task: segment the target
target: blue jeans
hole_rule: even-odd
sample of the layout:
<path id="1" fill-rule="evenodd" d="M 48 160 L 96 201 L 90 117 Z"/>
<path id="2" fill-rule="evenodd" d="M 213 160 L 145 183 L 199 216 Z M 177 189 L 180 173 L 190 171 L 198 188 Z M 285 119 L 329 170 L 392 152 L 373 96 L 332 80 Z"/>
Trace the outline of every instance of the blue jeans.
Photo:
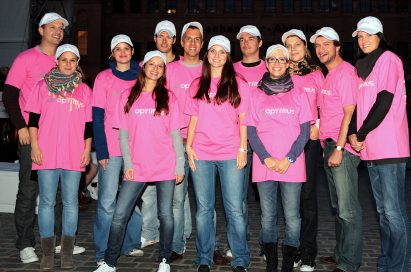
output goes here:
<path id="1" fill-rule="evenodd" d="M 212 161 L 196 160 L 196 170 L 192 172 L 193 185 L 196 197 L 196 222 L 197 232 L 196 239 L 197 255 L 196 262 L 200 265 L 212 265 L 215 246 L 216 231 L 213 219 L 215 207 L 215 194 L 216 174 L 218 170 L 220 180 L 223 202 L 227 220 L 227 236 L 233 255 L 231 266 L 235 267 L 239 266 L 248 267 L 249 263 L 249 250 L 246 235 L 246 225 L 242 206 L 243 202 L 243 189 L 244 169 L 238 170 L 236 164 L 236 160 Z"/>
<path id="2" fill-rule="evenodd" d="M 299 247 L 300 229 L 301 225 L 300 210 L 300 196 L 302 183 L 298 182 L 288 182 L 267 181 L 263 182 L 258 182 L 257 186 L 260 198 L 261 214 L 261 224 L 262 226 L 261 237 L 263 244 L 272 243 L 278 243 L 278 237 L 277 212 L 278 202 L 278 188 L 280 189 L 285 221 L 285 237 L 284 244 L 294 247 Z"/>
<path id="3" fill-rule="evenodd" d="M 409 258 L 408 254 L 409 232 L 409 222 L 407 217 L 405 199 L 405 183 L 406 163 L 381 164 L 377 165 L 371 163 L 367 164 L 372 188 L 379 216 L 381 243 L 381 255 L 378 259 L 377 267 L 379 272 L 392 271 L 404 272 L 408 271 L 408 264 Z"/>
<path id="4" fill-rule="evenodd" d="M 61 181 L 61 193 L 63 206 L 62 217 L 62 236 L 75 236 L 77 228 L 78 218 L 78 192 L 81 173 L 80 171 L 73 171 L 61 169 L 54 169 L 52 170 L 38 170 L 39 196 L 40 202 L 39 200 L 38 220 L 40 236 L 41 238 L 45 238 L 54 236 L 55 215 L 54 210 L 56 202 L 56 195 L 60 179 Z"/>
<path id="5" fill-rule="evenodd" d="M 156 185 L 151 185 L 146 187 L 141 197 L 142 201 L 141 208 L 142 220 L 143 224 L 142 225 L 142 229 L 141 236 L 148 240 L 159 240 L 159 231 L 158 233 L 159 226 L 159 222 L 157 212 L 157 210 Z"/>
<path id="6" fill-rule="evenodd" d="M 347 272 L 358 271 L 361 264 L 362 256 L 362 209 L 358 197 L 358 176 L 357 167 L 360 161 L 359 157 L 347 151 L 343 151 L 343 156 L 341 165 L 337 167 L 328 168 L 328 160 L 335 148 L 335 141 L 324 141 L 324 169 L 327 177 L 330 195 L 331 205 L 336 213 L 336 246 L 334 252 L 334 257 L 337 263 L 337 267 Z"/>
<path id="7" fill-rule="evenodd" d="M 105 255 L 105 262 L 110 266 L 115 267 L 117 264 L 117 260 L 120 254 L 121 249 L 126 230 L 126 224 L 130 217 L 135 205 L 146 185 L 146 182 L 123 181 L 117 201 L 117 204 L 111 224 L 108 245 Z M 174 180 L 156 182 L 158 210 L 158 214 L 160 222 L 160 238 L 159 261 L 166 257 L 167 261 L 171 254 L 171 246 L 173 235 L 173 225 L 172 202 L 175 184 Z"/>
<path id="8" fill-rule="evenodd" d="M 107 248 L 110 227 L 116 206 L 116 199 L 123 162 L 122 157 L 111 157 L 108 161 L 105 172 L 99 164 L 98 199 L 96 215 L 93 228 L 94 232 L 95 260 L 98 261 L 104 259 L 104 254 Z M 134 248 L 141 248 L 141 243 L 140 239 L 141 233 L 141 215 L 137 206 L 128 223 L 127 232 L 121 253 L 126 254 Z"/>

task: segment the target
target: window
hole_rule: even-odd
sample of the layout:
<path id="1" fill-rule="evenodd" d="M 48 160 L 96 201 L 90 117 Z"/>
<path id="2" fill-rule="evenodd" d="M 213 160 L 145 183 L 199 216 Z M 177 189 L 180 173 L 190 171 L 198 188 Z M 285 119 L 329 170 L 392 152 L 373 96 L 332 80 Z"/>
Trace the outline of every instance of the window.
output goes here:
<path id="1" fill-rule="evenodd" d="M 253 0 L 242 0 L 242 11 L 245 12 L 252 12 L 253 10 Z"/>
<path id="2" fill-rule="evenodd" d="M 148 13 L 159 13 L 160 8 L 159 7 L 159 1 L 157 0 L 152 0 L 148 2 Z"/>
<path id="3" fill-rule="evenodd" d="M 170 14 L 178 12 L 177 11 L 177 0 L 167 0 L 166 3 L 166 13 Z"/>
<path id="4" fill-rule="evenodd" d="M 217 1 L 215 0 L 207 0 L 206 3 L 206 11 L 211 13 L 215 13 L 217 10 Z"/>
<path id="5" fill-rule="evenodd" d="M 293 1 L 289 0 L 284 0 L 284 12 L 293 12 Z"/>
<path id="6" fill-rule="evenodd" d="M 390 11 L 390 7 L 389 2 L 391 1 L 385 0 L 379 0 L 379 10 L 380 12 L 384 12 L 386 13 Z"/>
<path id="7" fill-rule="evenodd" d="M 265 9 L 264 9 L 267 13 L 274 12 L 275 12 L 276 8 L 276 1 L 274 0 L 265 0 Z"/>
<path id="8" fill-rule="evenodd" d="M 342 11 L 348 13 L 353 11 L 353 1 L 351 0 L 342 0 Z"/>
<path id="9" fill-rule="evenodd" d="M 124 13 L 124 0 L 113 0 L 113 13 Z"/>
<path id="10" fill-rule="evenodd" d="M 329 12 L 331 10 L 330 1 L 328 0 L 320 0 L 320 11 L 325 12 Z"/>
<path id="11" fill-rule="evenodd" d="M 77 31 L 77 45 L 81 56 L 87 56 L 88 48 L 88 31 L 86 30 L 80 30 L 82 31 Z"/>
<path id="12" fill-rule="evenodd" d="M 224 0 L 224 12 L 235 12 L 235 1 L 233 0 Z"/>
<path id="13" fill-rule="evenodd" d="M 360 11 L 363 12 L 370 12 L 372 11 L 372 7 L 371 0 L 360 0 Z"/>
<path id="14" fill-rule="evenodd" d="M 188 3 L 188 11 L 191 13 L 199 13 L 199 6 L 198 1 L 194 0 L 189 0 Z"/>
<path id="15" fill-rule="evenodd" d="M 310 0 L 301 0 L 301 10 L 305 12 L 311 12 L 312 10 L 312 1 Z"/>

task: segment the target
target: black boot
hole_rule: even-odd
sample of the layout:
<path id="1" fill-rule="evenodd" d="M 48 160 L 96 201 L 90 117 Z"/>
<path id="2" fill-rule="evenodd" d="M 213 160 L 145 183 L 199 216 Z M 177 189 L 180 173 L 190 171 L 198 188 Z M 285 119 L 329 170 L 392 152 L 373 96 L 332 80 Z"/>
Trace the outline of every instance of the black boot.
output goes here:
<path id="1" fill-rule="evenodd" d="M 281 272 L 292 272 L 293 270 L 294 260 L 296 256 L 298 253 L 298 248 L 286 245 L 283 245 L 282 248 L 283 259 Z"/>
<path id="2" fill-rule="evenodd" d="M 277 243 L 267 243 L 263 245 L 266 258 L 266 272 L 277 272 L 278 260 Z"/>

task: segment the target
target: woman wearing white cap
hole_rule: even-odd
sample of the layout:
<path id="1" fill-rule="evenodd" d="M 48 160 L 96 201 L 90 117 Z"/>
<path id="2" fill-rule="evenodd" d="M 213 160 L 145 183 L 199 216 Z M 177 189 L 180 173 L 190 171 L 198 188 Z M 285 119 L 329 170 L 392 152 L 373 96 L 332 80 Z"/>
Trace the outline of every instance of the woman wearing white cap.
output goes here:
<path id="1" fill-rule="evenodd" d="M 116 207 L 111 225 L 108 246 L 104 256 L 105 263 L 94 271 L 101 272 L 116 271 L 117 260 L 121 252 L 121 248 L 126 230 L 126 225 L 141 194 L 148 182 L 156 183 L 157 194 L 158 212 L 160 223 L 159 261 L 163 261 L 159 266 L 158 272 L 170 272 L 169 260 L 173 236 L 173 219 L 172 204 L 175 184 L 182 182 L 184 175 L 184 152 L 182 140 L 180 133 L 180 119 L 177 100 L 165 87 L 166 81 L 165 75 L 166 63 L 166 56 L 158 50 L 148 52 L 144 57 L 143 66 L 138 75 L 137 82 L 131 89 L 127 90 L 121 95 L 116 112 L 114 127 L 119 128 L 120 145 L 124 161 L 124 178 L 117 201 Z"/>
<path id="2" fill-rule="evenodd" d="M 248 104 L 248 87 L 247 83 L 236 78 L 232 60 L 230 54 L 230 42 L 226 37 L 219 35 L 211 38 L 203 61 L 202 76 L 191 83 L 186 104 L 185 113 L 191 116 L 188 128 L 186 149 L 192 176 L 197 205 L 196 218 L 197 233 L 196 238 L 198 271 L 210 271 L 215 245 L 215 226 L 213 222 L 215 202 L 215 174 L 219 173 L 222 194 L 227 220 L 227 236 L 233 255 L 231 265 L 234 271 L 245 271 L 249 264 L 249 251 L 246 236 L 246 224 L 242 208 L 243 186 L 237 186 L 243 183 L 247 152 L 247 141 L 246 128 L 242 123 Z"/>
<path id="3" fill-rule="evenodd" d="M 319 162 L 321 157 L 321 148 L 319 138 L 319 122 L 317 97 L 320 93 L 324 78 L 320 68 L 313 61 L 310 53 L 307 47 L 307 40 L 303 32 L 297 29 L 292 29 L 282 34 L 282 41 L 288 50 L 290 57 L 290 61 L 288 69 L 294 84 L 304 91 L 305 91 L 309 100 L 311 113 L 314 119 L 310 125 L 310 138 L 304 149 L 305 153 L 306 172 L 307 178 L 306 182 L 302 184 L 300 202 L 301 225 L 300 240 L 300 253 L 295 262 L 294 266 L 301 266 L 299 271 L 313 271 L 315 268 L 315 262 L 317 251 L 318 214 L 317 199 L 317 179 L 319 166 Z"/>
<path id="4" fill-rule="evenodd" d="M 403 64 L 399 57 L 390 50 L 383 34 L 383 26 L 378 18 L 370 16 L 358 21 L 357 28 L 351 36 L 357 37 L 358 49 L 358 59 L 356 63 L 357 72 L 359 77 L 359 85 L 356 110 L 350 125 L 349 139 L 353 149 L 360 153 L 360 158 L 367 163 L 371 184 L 379 216 L 381 239 L 381 254 L 378 259 L 377 266 L 378 271 L 393 271 L 404 272 L 408 271 L 409 255 L 408 247 L 409 241 L 408 229 L 409 225 L 406 209 L 405 196 L 405 183 L 406 163 L 410 157 L 409 144 L 409 134 L 407 120 L 405 86 Z"/>
<path id="5" fill-rule="evenodd" d="M 57 67 L 53 68 L 35 87 L 25 109 L 30 114 L 28 123 L 32 150 L 31 155 L 33 163 L 32 169 L 38 170 L 38 179 L 40 200 L 38 214 L 38 221 L 43 253 L 40 268 L 44 270 L 52 270 L 54 262 L 55 239 L 54 232 L 54 209 L 58 185 L 60 179 L 63 206 L 62 221 L 61 254 L 61 268 L 73 268 L 72 256 L 78 219 L 78 191 L 81 173 L 85 171 L 85 167 L 89 164 L 92 132 L 91 115 L 91 105 L 92 93 L 89 87 L 82 82 L 82 75 L 78 68 L 80 57 L 77 47 L 69 44 L 65 44 L 58 47 L 56 53 Z"/>
<path id="6" fill-rule="evenodd" d="M 104 255 L 107 245 L 110 227 L 116 204 L 116 198 L 121 171 L 123 164 L 123 158 L 118 140 L 119 134 L 118 130 L 113 129 L 114 119 L 118 100 L 122 92 L 130 88 L 135 84 L 140 67 L 132 58 L 134 52 L 133 45 L 128 35 L 120 34 L 112 38 L 110 47 L 111 53 L 109 64 L 110 68 L 99 73 L 96 78 L 93 89 L 93 95 L 92 110 L 93 114 L 94 144 L 99 165 L 99 191 L 95 221 L 94 222 L 94 233 L 95 259 L 98 265 L 104 264 Z M 127 234 L 122 249 L 122 254 L 128 256 L 142 256 L 143 252 L 140 248 L 141 216 L 137 210 L 132 215 L 128 223 Z"/>
<path id="7" fill-rule="evenodd" d="M 286 224 L 285 231 L 285 239 L 282 246 L 283 259 L 281 272 L 292 272 L 294 260 L 298 252 L 300 233 L 300 198 L 301 186 L 306 180 L 304 148 L 309 138 L 310 124 L 312 117 L 307 96 L 302 90 L 297 90 L 298 86 L 294 86 L 292 78 L 288 72 L 289 62 L 289 54 L 287 48 L 278 44 L 268 47 L 266 54 L 266 63 L 268 70 L 259 83 L 260 92 L 255 92 L 250 100 L 250 106 L 245 119 L 250 144 L 254 152 L 252 175 L 252 179 L 257 185 L 260 197 L 262 230 L 261 236 L 267 263 L 266 272 L 277 272 L 278 259 L 277 254 L 278 232 L 277 219 L 277 191 L 281 190 L 282 202 Z"/>

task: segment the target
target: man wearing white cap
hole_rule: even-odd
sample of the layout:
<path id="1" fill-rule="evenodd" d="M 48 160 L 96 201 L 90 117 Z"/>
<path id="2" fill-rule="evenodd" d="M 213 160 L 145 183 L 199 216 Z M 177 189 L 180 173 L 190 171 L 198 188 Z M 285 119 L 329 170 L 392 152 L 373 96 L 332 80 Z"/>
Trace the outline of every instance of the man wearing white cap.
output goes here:
<path id="1" fill-rule="evenodd" d="M 166 55 L 167 59 L 167 63 L 178 60 L 179 56 L 173 53 L 172 48 L 176 41 L 176 30 L 175 26 L 171 21 L 166 20 L 159 22 L 156 26 L 154 36 L 154 41 L 156 44 L 157 49 L 161 52 Z"/>
<path id="2" fill-rule="evenodd" d="M 190 116 L 183 114 L 188 90 L 193 80 L 201 75 L 202 62 L 199 55 L 203 45 L 203 30 L 202 25 L 198 22 L 189 22 L 183 26 L 180 43 L 184 51 L 184 59 L 173 62 L 167 66 L 167 88 L 176 95 L 181 113 L 184 118 L 184 128 L 182 128 L 181 133 L 185 143 L 187 136 L 187 128 Z M 190 237 L 192 228 L 191 223 L 191 215 L 188 194 L 188 181 L 189 169 L 188 164 L 185 167 L 185 177 L 182 183 L 175 187 L 173 203 L 174 225 L 174 234 L 172 246 L 172 253 L 170 259 L 173 261 L 182 258 L 185 251 L 186 240 Z"/>
<path id="3" fill-rule="evenodd" d="M 69 25 L 68 21 L 56 13 L 52 12 L 44 15 L 40 21 L 38 30 L 41 36 L 41 41 L 39 45 L 29 49 L 19 54 L 14 61 L 7 78 L 5 84 L 3 100 L 11 121 L 18 131 L 19 142 L 18 145 L 18 154 L 20 167 L 19 172 L 19 186 L 15 208 L 15 220 L 17 236 L 16 246 L 20 251 L 20 258 L 23 263 L 31 263 L 39 260 L 34 251 L 35 241 L 34 231 L 36 199 L 38 192 L 38 185 L 31 172 L 32 165 L 30 139 L 27 125 L 29 114 L 23 111 L 32 89 L 39 80 L 56 65 L 55 57 L 56 49 L 63 39 L 64 35 L 64 29 Z"/>
<path id="4" fill-rule="evenodd" d="M 358 196 L 358 176 L 357 169 L 360 159 L 347 141 L 348 127 L 355 108 L 357 92 L 357 77 L 355 69 L 352 65 L 342 59 L 340 52 L 341 47 L 338 34 L 331 27 L 322 27 L 309 39 L 314 45 L 317 57 L 326 67 L 328 71 L 321 93 L 320 112 L 321 119 L 319 137 L 324 149 L 324 166 L 329 186 L 331 204 L 336 213 L 336 245 L 333 256 L 320 258 L 323 262 L 337 265 L 334 271 L 344 271 L 348 272 L 357 271 L 361 265 L 362 253 L 362 211 Z"/>

